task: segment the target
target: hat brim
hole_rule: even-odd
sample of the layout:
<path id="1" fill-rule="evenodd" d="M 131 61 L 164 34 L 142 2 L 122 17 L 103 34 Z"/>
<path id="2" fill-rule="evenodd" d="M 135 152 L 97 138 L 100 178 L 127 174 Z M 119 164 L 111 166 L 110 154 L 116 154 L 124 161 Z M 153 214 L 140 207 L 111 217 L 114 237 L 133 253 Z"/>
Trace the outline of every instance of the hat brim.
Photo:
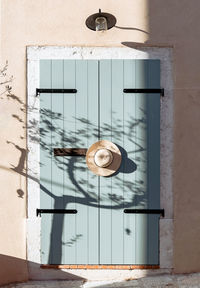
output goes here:
<path id="1" fill-rule="evenodd" d="M 101 176 L 109 176 L 113 174 L 119 169 L 121 162 L 121 153 L 118 147 L 113 143 L 107 140 L 100 140 L 89 147 L 86 154 L 86 162 L 89 169 L 95 174 Z M 100 149 L 105 149 L 105 148 L 111 151 L 113 155 L 113 159 L 109 166 L 102 168 L 96 165 L 94 159 L 95 153 Z"/>

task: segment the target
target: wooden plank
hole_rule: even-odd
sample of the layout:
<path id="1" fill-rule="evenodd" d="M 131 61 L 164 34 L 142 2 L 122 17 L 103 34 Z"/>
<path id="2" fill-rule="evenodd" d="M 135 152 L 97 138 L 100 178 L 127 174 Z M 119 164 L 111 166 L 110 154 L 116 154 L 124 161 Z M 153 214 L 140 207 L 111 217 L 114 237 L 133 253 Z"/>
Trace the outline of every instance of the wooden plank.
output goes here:
<path id="1" fill-rule="evenodd" d="M 126 160 L 124 162 L 124 208 L 135 208 L 136 202 L 135 203 L 136 196 L 138 192 L 138 186 L 135 180 L 135 176 L 137 168 L 136 165 L 136 145 L 135 141 L 136 131 L 136 126 L 137 122 L 135 114 L 136 107 L 135 104 L 135 94 L 124 94 L 124 123 L 123 121 L 124 129 L 124 143 L 123 147 L 126 153 L 124 156 Z M 135 252 L 136 230 L 135 215 L 130 215 L 124 214 L 124 264 L 135 263 L 135 258 L 136 250 Z M 135 87 L 135 60 L 124 60 L 124 87 Z"/>
<path id="2" fill-rule="evenodd" d="M 99 217 L 100 233 L 99 264 L 108 264 L 112 263 L 112 177 L 99 177 L 100 193 L 100 213 Z M 99 67 L 99 115 L 100 135 L 100 139 L 111 140 L 111 136 L 112 118 L 111 114 L 112 104 L 112 99 L 111 82 L 112 78 L 111 69 L 111 60 L 100 60 Z"/>
<path id="3" fill-rule="evenodd" d="M 136 94 L 136 110 L 135 114 L 136 120 L 136 133 L 135 137 L 136 147 L 136 155 L 135 162 L 136 160 L 137 169 L 135 174 L 136 178 L 135 181 L 138 188 L 136 199 L 136 208 L 148 208 L 148 204 L 147 185 L 148 185 L 147 178 L 148 163 L 147 162 L 147 94 Z M 136 264 L 146 264 L 148 261 L 148 215 L 137 214 L 136 216 Z M 148 88 L 148 60 L 136 60 L 136 88 Z"/>
<path id="4" fill-rule="evenodd" d="M 52 94 L 52 147 L 63 147 L 63 100 L 63 94 L 58 93 Z M 64 248 L 62 239 L 63 235 L 64 214 L 53 214 L 51 240 L 51 251 L 52 255 L 51 262 L 53 264 L 64 264 L 63 249 Z M 52 192 L 54 196 L 54 202 L 53 209 L 65 209 L 63 198 L 63 187 L 64 171 L 63 158 L 52 157 Z M 63 60 L 52 60 L 52 87 L 57 88 L 63 88 Z"/>
<path id="5" fill-rule="evenodd" d="M 88 254 L 88 264 L 99 264 L 99 197 L 98 176 L 94 175 L 87 167 L 87 181 L 88 179 L 87 188 L 87 193 L 86 197 L 88 204 L 87 210 L 88 236 L 88 240 L 87 244 Z M 98 141 L 99 128 L 98 125 L 98 60 L 88 60 L 88 76 L 87 80 L 88 86 L 87 102 L 88 106 L 87 117 L 87 147 L 91 146 L 94 143 Z"/>
<path id="6" fill-rule="evenodd" d="M 116 175 L 111 177 L 112 181 L 112 187 L 110 192 L 110 196 L 112 200 L 112 206 L 111 210 L 112 214 L 112 241 L 111 245 L 112 249 L 112 255 L 111 264 L 124 264 L 124 215 L 123 211 L 124 203 L 124 179 L 123 174 L 124 164 L 125 164 L 123 155 L 122 155 L 122 160 L 120 168 Z M 123 153 L 124 141 L 124 127 L 123 123 L 124 113 L 124 101 L 122 92 L 124 87 L 123 78 L 123 60 L 111 60 L 112 68 L 112 80 L 111 87 L 112 91 L 111 98 L 112 104 L 111 117 L 112 115 L 111 138 L 112 142 L 115 143 L 122 152 Z"/>
<path id="7" fill-rule="evenodd" d="M 54 156 L 85 156 L 87 151 L 87 148 L 56 148 L 52 149 L 54 150 Z"/>
<path id="8" fill-rule="evenodd" d="M 148 182 L 149 196 L 148 200 L 149 208 L 158 208 L 159 210 L 160 204 L 160 99 L 159 95 L 153 94 L 149 94 L 147 98 L 147 105 L 148 127 L 147 133 L 148 141 L 148 177 L 151 181 Z M 160 87 L 160 60 L 149 60 L 149 66 L 148 77 L 149 87 Z"/>
<path id="9" fill-rule="evenodd" d="M 43 269 L 98 269 L 121 270 L 127 270 L 144 269 L 158 269 L 160 268 L 159 265 L 41 265 L 40 267 Z"/>
<path id="10" fill-rule="evenodd" d="M 69 147 L 71 148 L 76 147 L 76 119 L 75 121 L 76 113 L 76 94 L 64 94 L 64 101 L 63 105 L 64 113 L 64 126 L 63 143 L 63 147 Z M 79 236 L 76 232 L 76 221 L 77 215 L 65 215 L 64 218 L 63 243 L 64 247 L 64 264 L 76 264 L 76 244 L 79 240 Z M 64 166 L 64 199 L 65 209 L 76 209 L 76 188 L 74 184 L 74 177 L 75 173 L 74 164 L 74 158 L 69 156 L 70 157 L 63 158 Z M 76 71 L 75 60 L 64 60 L 64 88 L 72 88 L 76 87 Z"/>
<path id="11" fill-rule="evenodd" d="M 160 208 L 160 99 L 159 95 L 155 94 L 149 94 L 147 100 L 147 109 L 148 127 L 147 131 L 148 147 L 148 189 L 148 205 L 149 209 L 154 208 Z M 149 215 L 148 220 L 148 260 L 147 264 L 159 264 L 159 215 Z M 149 60 L 148 75 L 149 88 L 160 88 L 160 60 Z"/>
<path id="12" fill-rule="evenodd" d="M 85 161 L 82 157 L 77 157 L 75 161 L 76 178 L 75 178 L 77 190 L 76 205 L 78 211 L 76 225 L 76 232 L 80 237 L 76 244 L 77 264 L 88 264 L 88 193 L 87 195 L 88 171 Z M 87 122 L 88 105 L 88 101 L 87 97 L 88 93 L 88 68 L 87 61 L 77 60 L 76 63 L 76 87 L 78 91 L 77 95 L 76 108 L 76 143 L 77 147 L 88 147 L 87 139 L 88 131 L 87 133 L 88 120 Z"/>
<path id="13" fill-rule="evenodd" d="M 51 157 L 51 103 L 51 94 L 41 94 L 40 97 L 40 159 L 40 207 L 52 209 L 52 198 L 51 175 L 52 160 Z M 50 252 L 50 239 L 51 235 L 52 215 L 44 215 L 41 220 L 41 263 L 45 264 L 52 263 L 49 262 L 51 257 Z M 51 87 L 51 60 L 40 60 L 40 87 Z"/>

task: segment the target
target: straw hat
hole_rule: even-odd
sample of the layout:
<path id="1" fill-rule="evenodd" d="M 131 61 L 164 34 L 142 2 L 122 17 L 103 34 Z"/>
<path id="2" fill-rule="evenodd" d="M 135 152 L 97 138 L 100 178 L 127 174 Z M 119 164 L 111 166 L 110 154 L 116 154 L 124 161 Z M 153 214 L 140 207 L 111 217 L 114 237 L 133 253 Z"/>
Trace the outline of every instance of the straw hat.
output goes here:
<path id="1" fill-rule="evenodd" d="M 88 167 L 91 171 L 97 175 L 102 176 L 109 176 L 116 172 L 120 166 L 121 162 L 121 153 L 119 149 L 116 145 L 111 142 L 107 140 L 100 140 L 92 145 L 87 151 L 86 156 L 86 162 Z"/>

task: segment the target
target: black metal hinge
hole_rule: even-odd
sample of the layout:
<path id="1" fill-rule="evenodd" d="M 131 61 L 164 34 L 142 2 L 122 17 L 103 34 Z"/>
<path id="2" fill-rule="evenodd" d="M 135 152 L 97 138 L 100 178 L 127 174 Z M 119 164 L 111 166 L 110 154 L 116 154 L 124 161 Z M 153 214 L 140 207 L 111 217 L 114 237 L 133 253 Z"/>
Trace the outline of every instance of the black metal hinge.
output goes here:
<path id="1" fill-rule="evenodd" d="M 165 216 L 164 209 L 124 209 L 124 213 L 131 214 L 159 214 L 163 217 Z"/>
<path id="2" fill-rule="evenodd" d="M 47 88 L 36 88 L 36 96 L 37 96 L 41 93 L 77 93 L 77 89 L 63 89 L 53 88 L 55 89 Z"/>
<path id="3" fill-rule="evenodd" d="M 163 89 L 151 88 L 145 88 L 147 89 L 141 88 L 126 88 L 122 91 L 125 93 L 157 93 L 161 95 L 162 96 L 164 96 L 164 89 L 162 88 Z"/>
<path id="4" fill-rule="evenodd" d="M 36 209 L 36 216 L 41 216 L 42 213 L 55 214 L 76 214 L 77 212 L 77 210 L 75 209 Z"/>

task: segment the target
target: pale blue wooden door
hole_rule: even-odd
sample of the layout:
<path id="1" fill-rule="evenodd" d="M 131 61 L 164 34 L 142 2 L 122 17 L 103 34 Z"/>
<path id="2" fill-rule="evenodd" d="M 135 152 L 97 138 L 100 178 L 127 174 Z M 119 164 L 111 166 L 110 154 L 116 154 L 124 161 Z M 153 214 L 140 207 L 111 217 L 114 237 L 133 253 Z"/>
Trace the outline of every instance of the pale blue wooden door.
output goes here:
<path id="1" fill-rule="evenodd" d="M 100 132 L 101 138 L 110 140 L 119 146 L 123 155 L 120 169 L 114 176 L 107 178 L 100 177 L 100 263 L 107 264 L 159 264 L 159 233 L 158 229 L 159 219 L 159 215 L 137 214 L 123 214 L 125 208 L 146 208 L 148 209 L 160 207 L 160 156 L 160 94 L 130 94 L 122 93 L 124 88 L 160 88 L 160 64 L 158 60 L 105 60 L 100 62 Z"/>
<path id="2" fill-rule="evenodd" d="M 160 64 L 158 60 L 42 60 L 40 64 L 40 88 L 77 88 L 77 94 L 40 94 L 40 163 L 41 209 L 76 209 L 78 214 L 42 214 L 41 227 L 41 263 L 46 264 L 158 264 L 159 246 L 159 216 L 144 214 L 124 214 L 124 208 L 160 208 L 160 182 L 159 173 L 160 161 L 159 157 L 160 153 L 160 99 L 158 94 L 123 94 L 123 88 L 160 88 Z M 118 172 L 111 177 L 98 177 L 88 170 L 84 157 L 54 157 L 53 148 L 87 148 L 99 139 L 107 139 L 118 145 L 122 154 L 122 163 Z"/>

